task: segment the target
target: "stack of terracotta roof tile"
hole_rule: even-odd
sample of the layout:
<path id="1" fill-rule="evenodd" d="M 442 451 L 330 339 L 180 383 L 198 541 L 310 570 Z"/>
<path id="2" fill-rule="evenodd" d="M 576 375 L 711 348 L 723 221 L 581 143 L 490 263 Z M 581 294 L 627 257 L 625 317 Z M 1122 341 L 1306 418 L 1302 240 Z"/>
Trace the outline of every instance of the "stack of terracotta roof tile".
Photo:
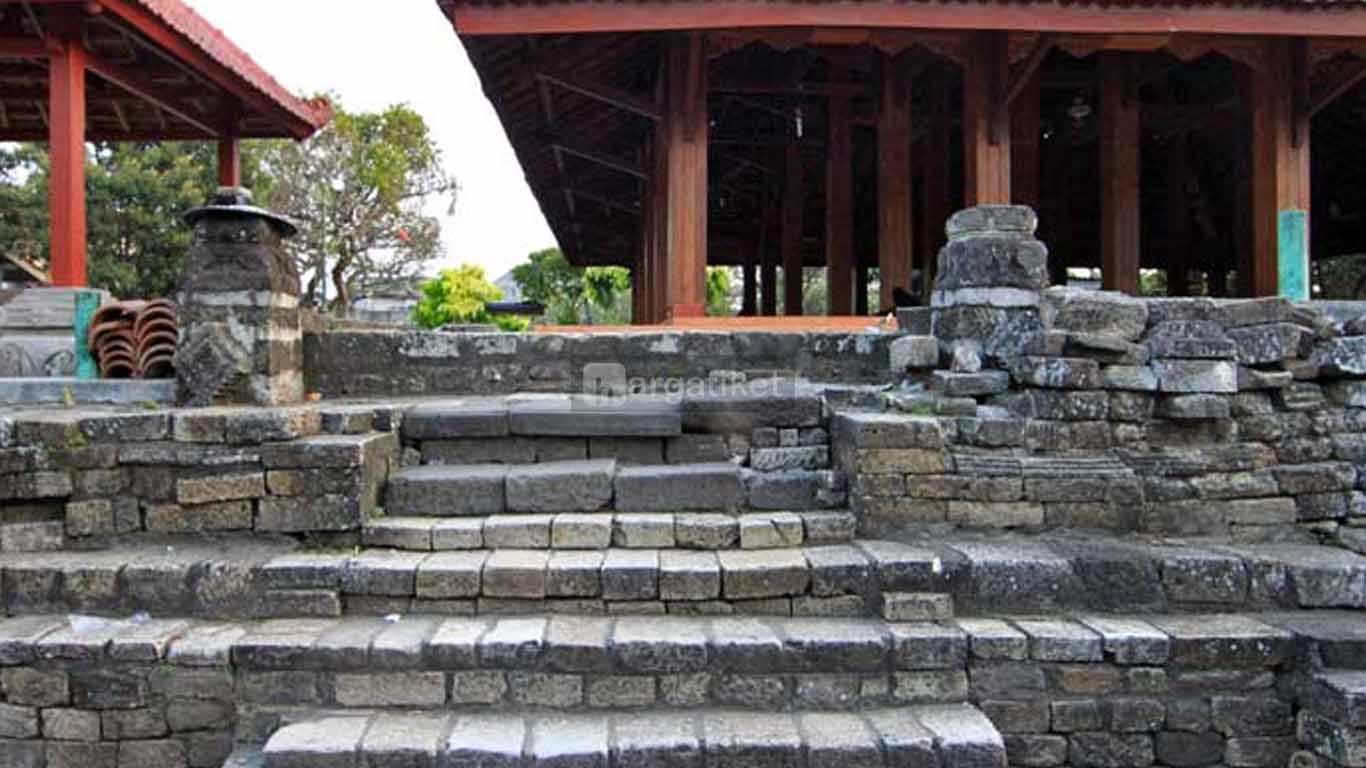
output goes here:
<path id="1" fill-rule="evenodd" d="M 104 305 L 93 317 L 88 336 L 89 345 L 102 378 L 168 378 L 174 375 L 173 360 L 178 337 L 175 306 L 164 299 L 149 301 L 123 301 Z"/>

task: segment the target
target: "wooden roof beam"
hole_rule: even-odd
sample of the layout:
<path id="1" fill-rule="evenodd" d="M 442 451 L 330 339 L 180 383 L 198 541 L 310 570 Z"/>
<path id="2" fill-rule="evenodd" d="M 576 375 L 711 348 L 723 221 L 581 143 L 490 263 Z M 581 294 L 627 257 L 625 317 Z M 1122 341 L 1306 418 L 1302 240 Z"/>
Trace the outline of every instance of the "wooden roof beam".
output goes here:
<path id="1" fill-rule="evenodd" d="M 455 28 L 462 35 L 517 35 L 688 30 L 720 30 L 775 27 L 915 28 L 922 30 L 977 30 L 1112 34 L 1160 34 L 1199 33 L 1240 35 L 1366 37 L 1366 14 L 1354 7 L 1225 6 L 1221 5 L 1096 7 L 1092 5 L 1036 2 L 986 5 L 951 3 L 756 3 L 751 0 L 644 0 L 632 4 L 558 2 L 511 4 L 449 4 Z"/>
<path id="2" fill-rule="evenodd" d="M 593 193 L 578 189 L 567 190 L 574 196 L 601 206 L 608 209 L 639 217 L 641 213 L 640 208 Z"/>
<path id="3" fill-rule="evenodd" d="M 1048 33 L 1043 33 L 1038 38 L 1028 57 L 1011 72 L 1005 95 L 1005 107 L 1009 107 L 1024 90 L 1055 45 L 1055 37 Z"/>
<path id="4" fill-rule="evenodd" d="M 46 59 L 49 53 L 46 44 L 43 40 L 35 38 L 2 38 L 0 42 L 0 59 L 8 60 L 19 59 Z"/>
<path id="5" fill-rule="evenodd" d="M 583 146 L 574 144 L 561 137 L 552 141 L 549 146 L 564 153 L 605 168 L 642 180 L 647 178 L 646 171 L 633 162 L 608 156 Z"/>
<path id="6" fill-rule="evenodd" d="M 88 60 L 88 70 L 99 77 L 141 99 L 173 115 L 182 121 L 205 133 L 209 137 L 218 137 L 222 132 L 220 128 L 211 124 L 208 118 L 198 114 L 190 108 L 179 102 L 173 90 L 156 83 L 133 69 L 107 60 L 92 54 Z"/>
<path id="7" fill-rule="evenodd" d="M 539 71 L 535 76 L 539 81 L 549 83 L 632 114 L 657 122 L 663 119 L 660 111 L 653 102 L 624 90 L 600 83 L 594 83 L 567 73 L 547 71 Z"/>
<path id="8" fill-rule="evenodd" d="M 1343 70 L 1339 75 L 1326 85 L 1320 88 L 1311 96 L 1308 111 L 1311 118 L 1361 82 L 1366 78 L 1366 61 L 1357 60 Z"/>

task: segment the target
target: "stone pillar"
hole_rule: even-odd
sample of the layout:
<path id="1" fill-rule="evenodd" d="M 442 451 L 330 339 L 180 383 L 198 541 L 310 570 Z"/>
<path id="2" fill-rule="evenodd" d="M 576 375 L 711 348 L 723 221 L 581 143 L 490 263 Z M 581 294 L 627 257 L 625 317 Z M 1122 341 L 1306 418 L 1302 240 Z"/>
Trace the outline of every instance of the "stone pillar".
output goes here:
<path id="1" fill-rule="evenodd" d="M 1048 284 L 1047 247 L 1033 236 L 1038 222 L 1034 211 L 1027 206 L 985 205 L 962 210 L 951 216 L 946 225 L 947 243 L 939 253 L 931 307 L 932 331 L 954 360 L 954 370 L 971 374 L 982 365 L 1006 369 L 1028 336 L 1040 330 L 1040 293 Z"/>
<path id="2" fill-rule="evenodd" d="M 282 242 L 297 230 L 289 220 L 253 206 L 249 190 L 227 186 L 218 190 L 209 204 L 186 213 L 185 221 L 193 227 L 192 246 L 178 295 L 180 339 L 175 361 L 180 402 L 190 405 L 229 404 L 285 405 L 303 401 L 302 348 L 299 307 L 300 282 L 293 262 Z"/>

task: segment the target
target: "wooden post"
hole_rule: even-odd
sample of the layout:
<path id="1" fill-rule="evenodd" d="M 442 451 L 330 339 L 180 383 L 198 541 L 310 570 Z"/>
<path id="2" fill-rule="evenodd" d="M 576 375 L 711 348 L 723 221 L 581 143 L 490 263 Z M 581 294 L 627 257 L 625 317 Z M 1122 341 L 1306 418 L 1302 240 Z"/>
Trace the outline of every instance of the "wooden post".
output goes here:
<path id="1" fill-rule="evenodd" d="M 669 223 L 667 130 L 662 123 L 657 126 L 655 134 L 656 138 L 652 155 L 653 163 L 653 173 L 649 182 L 652 212 L 652 239 L 650 277 L 651 282 L 650 323 L 655 324 L 665 322 L 670 269 L 669 258 Z"/>
<path id="2" fill-rule="evenodd" d="M 869 315 L 869 266 L 860 263 L 854 270 L 854 303 L 853 314 L 861 316 Z"/>
<path id="3" fill-rule="evenodd" d="M 950 213 L 950 180 L 949 157 L 952 141 L 952 128 L 950 110 L 951 89 L 946 81 L 946 72 L 941 68 L 929 81 L 929 123 L 920 164 L 923 168 L 923 189 L 922 224 L 917 230 L 923 235 L 920 261 L 922 274 L 922 302 L 928 306 L 932 288 L 938 253 L 945 243 L 945 226 Z"/>
<path id="4" fill-rule="evenodd" d="M 1134 78 L 1129 56 L 1125 53 L 1105 51 L 1100 53 L 1100 172 L 1101 196 L 1100 215 L 1103 288 L 1134 295 L 1138 294 L 1140 258 L 1140 107 L 1131 85 Z"/>
<path id="5" fill-rule="evenodd" d="M 777 294 L 776 278 L 777 270 L 775 249 L 771 233 L 774 226 L 775 212 L 772 198 L 766 193 L 764 197 L 758 245 L 758 255 L 760 274 L 760 303 L 759 314 L 766 316 L 776 316 Z"/>
<path id="6" fill-rule="evenodd" d="M 706 301 L 706 268 L 708 249 L 708 152 L 707 61 L 704 36 L 697 32 L 686 32 L 670 37 L 667 54 L 668 106 L 666 135 L 668 219 L 667 280 L 668 298 L 665 313 L 667 319 L 704 316 Z"/>
<path id="7" fill-rule="evenodd" d="M 826 217 L 825 252 L 827 271 L 827 314 L 832 315 L 848 315 L 852 313 L 854 254 L 853 231 L 854 203 L 853 198 L 852 131 L 850 94 L 845 88 L 835 88 L 828 98 L 828 129 L 826 163 Z M 832 61 L 831 76 L 836 83 L 845 81 L 846 67 Z"/>
<path id="8" fill-rule="evenodd" d="M 87 235 L 85 177 L 86 83 L 87 55 L 80 36 L 80 16 L 73 14 L 54 14 L 54 39 L 49 41 L 49 130 L 50 176 L 49 206 L 50 222 L 50 270 L 53 286 L 82 287 L 87 283 L 86 259 Z"/>
<path id="9" fill-rule="evenodd" d="M 1162 254 L 1167 273 L 1167 295 L 1175 297 L 1188 296 L 1190 292 L 1189 280 L 1191 247 L 1190 202 L 1186 186 L 1188 170 L 1187 151 L 1187 134 L 1183 130 L 1172 137 L 1168 149 L 1165 196 L 1166 200 L 1167 230 L 1169 241 Z"/>
<path id="10" fill-rule="evenodd" d="M 1038 209 L 1040 202 L 1041 157 L 1040 94 L 1040 76 L 1037 69 L 1027 80 L 1011 105 L 1011 189 L 1013 201 Z"/>
<path id="11" fill-rule="evenodd" d="M 755 245 L 751 243 L 746 245 L 746 251 L 743 259 L 742 272 L 742 304 L 739 315 L 747 317 L 757 315 L 757 299 L 758 287 L 756 281 Z"/>
<path id="12" fill-rule="evenodd" d="M 240 143 L 237 137 L 231 136 L 220 139 L 218 143 L 218 186 L 233 187 L 242 186 L 241 167 Z"/>
<path id="13" fill-rule="evenodd" d="M 911 84 L 893 59 L 884 55 L 883 62 L 881 97 L 877 122 L 878 174 L 878 239 L 880 283 L 879 309 L 893 306 L 893 288 L 911 290 L 913 248 L 912 162 L 911 151 L 912 119 L 910 99 Z"/>
<path id="14" fill-rule="evenodd" d="M 805 193 L 802 161 L 798 144 L 792 143 L 785 148 L 785 165 L 781 222 L 781 245 L 784 280 L 784 314 L 794 316 L 802 315 L 803 285 L 803 264 L 802 243 L 803 237 Z"/>
<path id="15" fill-rule="evenodd" d="M 973 34 L 973 45 L 966 58 L 963 76 L 964 203 L 968 206 L 983 204 L 1007 204 L 1011 202 L 1010 112 L 1005 103 L 1005 87 L 1009 74 L 1006 32 L 978 32 Z"/>
<path id="16" fill-rule="evenodd" d="M 1267 39 L 1252 95 L 1252 164 L 1253 260 L 1249 284 L 1254 296 L 1280 295 L 1297 300 L 1309 299 L 1309 267 L 1308 222 L 1310 206 L 1310 145 L 1307 94 L 1307 44 L 1303 39 Z"/>

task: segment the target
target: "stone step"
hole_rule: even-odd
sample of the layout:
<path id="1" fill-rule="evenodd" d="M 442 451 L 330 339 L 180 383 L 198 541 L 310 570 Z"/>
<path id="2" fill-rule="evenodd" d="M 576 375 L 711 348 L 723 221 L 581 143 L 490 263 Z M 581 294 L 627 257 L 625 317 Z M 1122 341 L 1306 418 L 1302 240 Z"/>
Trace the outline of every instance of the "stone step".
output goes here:
<path id="1" fill-rule="evenodd" d="M 736 515 L 716 513 L 609 513 L 506 514 L 477 517 L 424 517 L 410 516 L 375 518 L 363 528 L 363 545 L 415 551 L 447 551 L 510 548 L 552 548 L 558 550 L 593 550 L 614 547 L 638 549 L 678 548 L 706 550 L 737 549 L 775 549 L 807 545 L 848 544 L 853 538 L 857 519 L 848 511 L 824 512 L 765 512 Z"/>
<path id="2" fill-rule="evenodd" d="M 226 617 L 364 614 L 417 611 L 720 612 L 868 615 L 881 609 L 883 593 L 952 594 L 955 615 L 1047 614 L 1070 610 L 1109 613 L 1287 611 L 1283 621 L 1307 620 L 1297 614 L 1305 609 L 1360 609 L 1366 602 L 1366 558 L 1334 548 L 1304 545 L 1248 545 L 1172 540 L 1150 543 L 1127 539 L 1029 536 L 982 539 L 944 539 L 916 544 L 856 539 L 852 543 L 759 550 L 610 549 L 593 551 L 528 549 L 416 552 L 382 549 L 303 551 L 290 537 L 250 536 L 123 537 L 115 549 L 87 552 L 8 553 L 0 562 L 0 589 L 7 614 L 77 611 Z M 1366 648 L 1366 631 L 1336 639 L 1327 631 L 1324 648 Z M 1338 667 L 1365 666 L 1338 660 Z"/>
<path id="3" fill-rule="evenodd" d="M 661 397 L 601 397 L 585 395 L 546 394 L 499 397 L 472 397 L 425 403 L 411 408 L 404 417 L 403 436 L 408 441 L 442 440 L 474 437 L 493 438 L 510 436 L 547 437 L 671 437 L 682 433 L 681 410 L 677 401 Z"/>
<path id="4" fill-rule="evenodd" d="M 617 511 L 647 513 L 688 511 L 729 512 L 747 508 L 766 510 L 803 510 L 842 506 L 830 472 L 801 470 L 759 472 L 743 469 L 728 461 L 666 465 L 628 465 L 611 458 L 515 464 L 420 465 L 403 468 L 391 476 L 386 490 L 386 514 L 390 517 L 451 517 L 541 513 Z"/>
<path id="5" fill-rule="evenodd" d="M 684 509 L 701 510 L 723 510 L 739 508 L 746 503 L 746 495 L 739 467 L 729 463 L 696 464 L 657 466 L 624 466 L 618 469 L 614 486 L 616 508 L 623 511 L 652 512 Z"/>
<path id="6" fill-rule="evenodd" d="M 397 713 L 379 713 L 363 718 L 328 716 L 284 726 L 264 746 L 265 768 L 333 768 L 338 765 L 475 766 L 506 768 L 529 765 L 563 768 L 645 767 L 698 768 L 705 766 L 772 766 L 818 768 L 897 768 L 938 764 L 950 768 L 1005 768 L 1006 756 L 1002 737 L 979 710 L 967 705 L 881 709 L 859 714 L 833 712 L 761 713 L 731 710 L 636 712 L 619 710 L 592 714 L 559 715 L 539 712 L 455 713 L 431 710 Z"/>

